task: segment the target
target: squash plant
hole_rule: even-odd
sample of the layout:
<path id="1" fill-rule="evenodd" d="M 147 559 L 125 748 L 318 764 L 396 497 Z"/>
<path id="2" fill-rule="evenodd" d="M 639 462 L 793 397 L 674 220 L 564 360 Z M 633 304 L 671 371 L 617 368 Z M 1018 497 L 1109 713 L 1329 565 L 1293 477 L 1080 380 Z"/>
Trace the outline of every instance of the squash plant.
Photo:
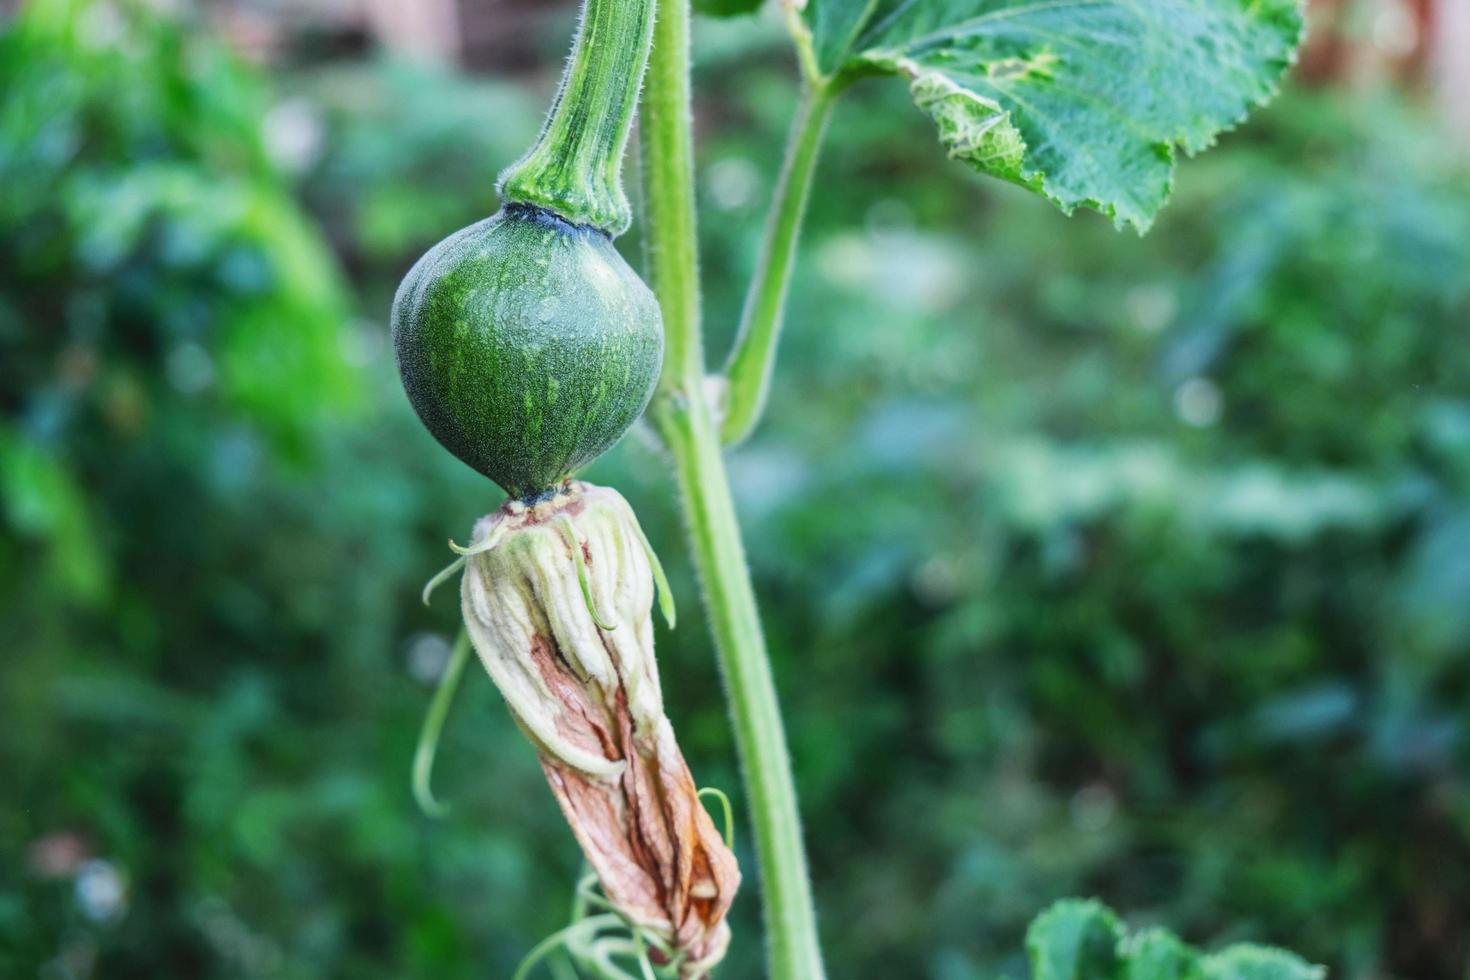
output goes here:
<path id="1" fill-rule="evenodd" d="M 772 978 L 819 980 L 824 974 L 789 757 L 722 453 L 758 425 L 772 374 L 793 261 L 828 119 L 841 95 L 864 78 L 901 78 L 951 159 L 1035 192 L 1066 212 L 1085 206 L 1143 233 L 1169 195 L 1177 154 L 1198 152 L 1273 94 L 1301 39 L 1298 0 L 782 0 L 804 89 L 736 340 L 721 372 L 709 376 L 702 340 L 690 104 L 690 0 L 585 0 L 572 54 L 547 121 L 530 151 L 500 176 L 501 211 L 437 244 L 404 279 L 393 306 L 394 343 L 405 388 L 422 421 L 446 448 L 507 491 L 507 503 L 475 525 L 468 547 L 424 592 L 459 574 L 465 630 L 428 715 L 414 776 L 421 802 L 437 809 L 427 784 L 437 732 L 472 649 L 478 655 L 531 743 L 591 870 L 577 886 L 571 924 L 529 952 L 519 976 L 541 967 L 602 977 L 707 976 L 731 940 L 724 918 L 742 878 L 731 853 L 729 804 L 717 833 L 663 711 L 650 622 L 655 593 L 673 625 L 668 585 L 631 509 L 616 491 L 573 480 L 575 472 L 610 447 L 644 411 L 671 459 L 726 685 L 753 827 Z M 1101 904 L 1068 900 L 1036 919 L 1027 942 L 1035 980 L 1309 979 L 1322 971 L 1283 951 L 1245 945 L 1204 956 L 1161 929 L 1128 935 Z M 641 92 L 644 283 L 611 244 L 632 222 L 620 170 Z M 706 14 L 750 13 L 759 0 L 705 0 Z"/>

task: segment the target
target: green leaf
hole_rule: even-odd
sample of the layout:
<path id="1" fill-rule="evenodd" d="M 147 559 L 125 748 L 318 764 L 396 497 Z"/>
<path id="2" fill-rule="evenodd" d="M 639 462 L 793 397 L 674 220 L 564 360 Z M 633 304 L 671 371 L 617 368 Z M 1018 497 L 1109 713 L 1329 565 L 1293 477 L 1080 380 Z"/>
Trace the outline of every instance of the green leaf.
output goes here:
<path id="1" fill-rule="evenodd" d="M 693 0 L 693 6 L 696 12 L 705 16 L 722 17 L 730 17 L 755 13 L 762 5 L 764 0 Z"/>
<path id="2" fill-rule="evenodd" d="M 1123 947 L 1125 963 L 1123 976 L 1128 980 L 1197 980 L 1201 977 L 1199 953 L 1172 933 L 1162 928 L 1149 928 L 1130 936 Z"/>
<path id="3" fill-rule="evenodd" d="M 1033 921 L 1027 933 L 1027 949 L 1033 980 L 1114 980 L 1123 976 L 1118 951 L 1123 932 L 1116 915 L 1097 900 L 1065 899 L 1054 904 Z"/>
<path id="4" fill-rule="evenodd" d="M 916 104 L 932 118 L 948 154 L 983 172 L 1040 192 L 1067 213 L 1084 205 L 1144 231 L 1169 194 L 1176 152 L 1197 153 L 1273 94 L 1283 73 L 1294 60 L 1303 25 L 1298 0 L 809 0 L 803 14 L 818 67 L 827 76 L 853 77 L 877 72 L 907 77 Z"/>
<path id="5" fill-rule="evenodd" d="M 12 533 L 43 561 L 46 574 L 55 580 L 65 598 L 83 605 L 93 605 L 105 598 L 109 584 L 104 549 L 100 547 L 86 492 L 65 463 L 0 420 L 0 530 Z M 43 548 L 30 545 L 30 541 L 38 542 Z"/>
<path id="6" fill-rule="evenodd" d="M 1251 944 L 1236 944 L 1206 958 L 1203 964 L 1205 980 L 1323 980 L 1326 976 L 1325 968 L 1310 964 L 1295 954 L 1281 949 Z"/>

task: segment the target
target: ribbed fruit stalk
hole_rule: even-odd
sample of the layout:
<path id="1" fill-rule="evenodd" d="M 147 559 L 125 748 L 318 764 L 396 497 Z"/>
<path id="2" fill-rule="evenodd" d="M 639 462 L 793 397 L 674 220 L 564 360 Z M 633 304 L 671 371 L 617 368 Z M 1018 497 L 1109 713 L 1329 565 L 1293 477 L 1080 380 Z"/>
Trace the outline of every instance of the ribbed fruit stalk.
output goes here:
<path id="1" fill-rule="evenodd" d="M 572 223 L 590 225 L 617 237 L 631 224 L 631 208 L 622 187 L 621 169 L 652 37 L 655 0 L 586 0 L 573 51 L 551 110 L 535 145 L 523 158 L 500 174 L 499 189 L 503 203 L 521 203 L 551 211 Z"/>

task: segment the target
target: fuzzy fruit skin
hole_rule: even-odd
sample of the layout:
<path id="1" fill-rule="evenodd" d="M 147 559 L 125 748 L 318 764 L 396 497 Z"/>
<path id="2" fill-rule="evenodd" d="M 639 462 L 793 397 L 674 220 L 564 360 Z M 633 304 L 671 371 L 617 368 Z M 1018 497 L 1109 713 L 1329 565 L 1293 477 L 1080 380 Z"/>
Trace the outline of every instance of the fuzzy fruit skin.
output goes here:
<path id="1" fill-rule="evenodd" d="M 657 299 L 600 230 L 568 223 L 548 211 L 512 204 L 491 217 L 451 235 L 424 255 L 401 282 L 392 309 L 393 340 L 401 378 L 413 407 L 428 430 L 449 451 L 517 498 L 529 498 L 557 485 L 612 446 L 641 414 L 653 394 L 661 365 L 664 335 Z"/>

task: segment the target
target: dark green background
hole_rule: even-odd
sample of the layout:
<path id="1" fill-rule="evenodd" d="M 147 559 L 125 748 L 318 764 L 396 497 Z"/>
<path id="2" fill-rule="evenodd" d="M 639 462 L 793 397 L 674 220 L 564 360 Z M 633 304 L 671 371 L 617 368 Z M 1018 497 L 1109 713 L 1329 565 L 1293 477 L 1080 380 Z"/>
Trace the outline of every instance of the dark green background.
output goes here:
<path id="1" fill-rule="evenodd" d="M 1350 979 L 1464 980 L 1470 899 L 1470 180 L 1437 121 L 1409 92 L 1300 86 L 1179 174 L 1177 196 L 1147 239 L 1116 233 L 1098 216 L 1060 217 L 1042 202 L 948 164 L 899 84 L 870 84 L 839 109 L 819 178 L 768 419 L 731 462 L 792 744 L 833 977 L 1021 977 L 1024 922 L 1057 896 L 1098 895 L 1137 925 L 1160 922 L 1205 947 L 1243 938 L 1286 944 Z M 408 794 L 408 765 L 454 605 L 419 606 L 418 589 L 499 495 L 420 430 L 397 384 L 384 326 L 393 288 L 417 253 L 494 208 L 493 178 L 534 136 L 565 42 L 559 20 L 536 75 L 499 81 L 328 51 L 263 70 L 231 58 L 203 25 L 70 0 L 40 5 L 0 38 L 0 969 L 4 977 L 503 977 L 534 942 L 563 923 L 578 858 L 535 763 L 486 678 L 472 673 L 446 731 L 436 784 L 455 809 L 442 823 L 421 817 Z M 712 360 L 731 334 L 794 97 L 790 58 L 773 23 L 698 24 L 700 199 Z M 589 474 L 629 496 L 670 570 L 682 611 L 677 634 L 658 634 L 668 708 L 698 778 L 741 798 L 717 676 L 660 454 L 637 432 Z M 755 876 L 736 905 L 728 979 L 760 973 Z"/>

